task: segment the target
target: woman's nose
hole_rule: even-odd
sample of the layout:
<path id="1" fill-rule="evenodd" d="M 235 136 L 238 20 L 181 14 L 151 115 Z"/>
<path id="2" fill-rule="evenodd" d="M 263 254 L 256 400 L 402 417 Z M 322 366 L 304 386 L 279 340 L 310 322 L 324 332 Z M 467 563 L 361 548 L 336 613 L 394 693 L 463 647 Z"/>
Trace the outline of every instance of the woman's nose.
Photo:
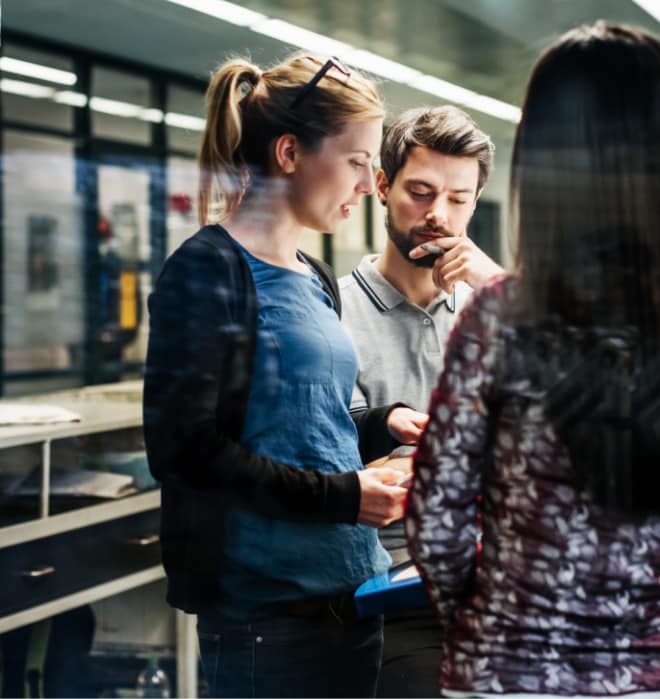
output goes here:
<path id="1" fill-rule="evenodd" d="M 371 167 L 367 167 L 365 170 L 365 175 L 360 180 L 357 187 L 357 191 L 363 194 L 372 194 L 375 190 L 375 186 L 374 175 L 373 171 Z"/>

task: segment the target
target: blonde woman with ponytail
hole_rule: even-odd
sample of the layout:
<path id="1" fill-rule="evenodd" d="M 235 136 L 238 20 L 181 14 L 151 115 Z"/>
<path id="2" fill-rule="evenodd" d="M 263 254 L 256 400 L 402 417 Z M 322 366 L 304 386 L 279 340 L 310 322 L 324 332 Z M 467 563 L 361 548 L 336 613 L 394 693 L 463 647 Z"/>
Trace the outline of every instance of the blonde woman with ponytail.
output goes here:
<path id="1" fill-rule="evenodd" d="M 150 299 L 150 336 L 145 379 L 144 426 L 150 469 L 162 484 L 162 549 L 168 580 L 168 600 L 173 606 L 196 614 L 203 664 L 212 696 L 373 696 L 382 647 L 382 619 L 356 620 L 352 611 L 352 592 L 363 580 L 386 571 L 391 560 L 378 541 L 376 529 L 402 515 L 404 493 L 397 471 L 365 469 L 361 465 L 415 439 L 417 413 L 397 405 L 350 416 L 348 408 L 357 370 L 356 354 L 339 321 L 340 305 L 335 278 L 327 265 L 297 250 L 302 228 L 331 232 L 373 188 L 372 161 L 379 149 L 384 109 L 372 82 L 333 59 L 298 54 L 265 71 L 244 60 L 230 60 L 213 75 L 207 94 L 208 116 L 200 152 L 199 230 L 167 260 Z"/>

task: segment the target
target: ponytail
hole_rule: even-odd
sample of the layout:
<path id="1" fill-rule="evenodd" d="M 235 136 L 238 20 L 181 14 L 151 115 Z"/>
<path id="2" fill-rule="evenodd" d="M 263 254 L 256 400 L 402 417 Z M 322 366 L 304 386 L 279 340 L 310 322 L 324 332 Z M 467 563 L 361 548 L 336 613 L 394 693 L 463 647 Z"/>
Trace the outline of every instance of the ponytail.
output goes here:
<path id="1" fill-rule="evenodd" d="M 208 220 L 212 189 L 215 180 L 224 205 L 223 218 L 234 212 L 240 202 L 248 182 L 249 176 L 248 170 L 240 154 L 240 147 L 243 129 L 241 110 L 239 104 L 243 96 L 242 89 L 246 82 L 252 87 L 256 85 L 262 73 L 258 67 L 242 59 L 236 59 L 226 63 L 214 73 L 206 93 L 207 115 L 206 125 L 199 154 L 200 181 L 198 195 L 198 215 L 200 224 L 205 225 Z"/>
<path id="2" fill-rule="evenodd" d="M 208 222 L 210 205 L 219 197 L 222 208 L 222 219 L 231 216 L 249 192 L 272 174 L 272 144 L 282 134 L 293 134 L 305 148 L 315 149 L 325 137 L 338 134 L 349 123 L 384 117 L 384 108 L 374 84 L 354 69 L 349 76 L 335 69 L 324 71 L 322 80 L 315 77 L 325 64 L 325 58 L 297 53 L 263 73 L 260 68 L 243 59 L 229 60 L 214 73 L 206 94 L 207 120 L 199 155 L 200 179 L 198 198 L 199 221 L 202 226 Z M 313 89 L 299 105 L 292 106 L 301 89 L 313 81 Z"/>

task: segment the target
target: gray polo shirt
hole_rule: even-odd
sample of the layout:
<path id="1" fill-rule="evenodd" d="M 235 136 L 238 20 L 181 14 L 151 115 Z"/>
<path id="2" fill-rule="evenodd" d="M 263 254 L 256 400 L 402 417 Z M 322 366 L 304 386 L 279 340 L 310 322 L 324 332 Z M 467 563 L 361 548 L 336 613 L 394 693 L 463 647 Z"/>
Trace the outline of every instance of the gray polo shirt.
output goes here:
<path id="1" fill-rule="evenodd" d="M 441 291 L 428 307 L 424 309 L 410 302 L 377 271 L 374 265 L 377 255 L 369 255 L 364 257 L 352 273 L 341 278 L 339 282 L 342 301 L 342 321 L 352 336 L 359 357 L 359 374 L 350 409 L 381 406 L 400 401 L 419 411 L 426 412 L 443 363 L 445 345 L 459 312 L 471 295 L 472 289 L 463 282 L 458 282 L 452 295 Z"/>
<path id="2" fill-rule="evenodd" d="M 409 301 L 375 269 L 374 264 L 379 255 L 369 255 L 364 257 L 351 274 L 340 278 L 339 283 L 342 302 L 342 322 L 352 337 L 359 358 L 359 372 L 351 403 L 351 410 L 402 402 L 419 411 L 426 413 L 443 364 L 445 344 L 460 311 L 471 295 L 472 289 L 460 281 L 451 295 L 441 292 L 425 310 Z M 379 537 L 396 564 L 409 559 L 402 521 L 397 521 L 379 530 Z"/>

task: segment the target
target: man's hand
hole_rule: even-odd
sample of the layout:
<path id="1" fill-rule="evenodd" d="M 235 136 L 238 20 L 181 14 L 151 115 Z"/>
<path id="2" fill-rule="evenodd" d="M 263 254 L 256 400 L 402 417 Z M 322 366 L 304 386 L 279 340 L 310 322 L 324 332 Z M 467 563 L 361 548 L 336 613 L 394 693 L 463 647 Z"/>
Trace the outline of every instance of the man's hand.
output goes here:
<path id="1" fill-rule="evenodd" d="M 357 472 L 361 491 L 358 523 L 380 528 L 404 516 L 404 504 L 407 488 L 395 485 L 401 481 L 402 476 L 399 471 L 384 467 L 361 470 Z"/>
<path id="2" fill-rule="evenodd" d="M 416 444 L 421 436 L 429 418 L 428 414 L 419 412 L 407 407 L 397 407 L 390 412 L 387 419 L 387 425 L 390 435 L 402 444 Z"/>
<path id="3" fill-rule="evenodd" d="M 433 279 L 436 286 L 447 293 L 451 293 L 457 281 L 463 281 L 473 288 L 482 284 L 493 276 L 506 271 L 487 255 L 467 236 L 461 236 L 439 237 L 433 241 L 433 245 L 446 251 L 436 259 L 433 269 Z M 410 259 L 417 259 L 433 253 L 420 245 L 409 252 Z"/>

